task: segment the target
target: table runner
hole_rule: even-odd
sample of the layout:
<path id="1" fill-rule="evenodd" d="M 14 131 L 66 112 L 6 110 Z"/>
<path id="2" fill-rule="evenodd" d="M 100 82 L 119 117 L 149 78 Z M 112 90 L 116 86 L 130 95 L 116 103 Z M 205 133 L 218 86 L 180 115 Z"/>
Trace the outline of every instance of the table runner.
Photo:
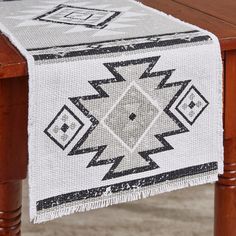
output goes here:
<path id="1" fill-rule="evenodd" d="M 156 194 L 195 185 L 216 181 L 218 173 L 223 172 L 222 115 L 222 70 L 220 50 L 218 40 L 213 34 L 131 0 L 70 0 L 14 0 L 0 2 L 0 28 L 27 59 L 29 72 L 29 169 L 30 205 L 30 217 L 33 222 L 39 223 L 65 215 L 147 197 Z"/>

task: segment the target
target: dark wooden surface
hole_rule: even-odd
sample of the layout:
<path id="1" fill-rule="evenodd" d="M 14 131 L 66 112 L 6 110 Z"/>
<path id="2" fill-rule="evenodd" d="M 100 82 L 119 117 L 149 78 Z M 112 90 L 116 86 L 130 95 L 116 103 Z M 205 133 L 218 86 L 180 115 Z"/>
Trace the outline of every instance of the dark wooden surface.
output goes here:
<path id="1" fill-rule="evenodd" d="M 21 203 L 21 185 L 22 179 L 26 179 L 27 167 L 27 133 L 28 87 L 27 78 L 21 77 L 22 78 L 1 79 L 0 82 L 0 236 L 20 236 Z"/>
<path id="2" fill-rule="evenodd" d="M 27 157 L 27 115 L 28 105 L 27 107 L 28 99 L 28 87 L 26 78 L 14 78 L 10 79 L 4 79 L 0 80 L 0 181 L 6 180 L 23 179 L 26 177 Z"/>
<path id="3" fill-rule="evenodd" d="M 27 76 L 27 64 L 24 58 L 18 51 L 9 41 L 4 35 L 0 33 L 0 79 L 16 78 L 25 77 Z"/>
<path id="4" fill-rule="evenodd" d="M 224 109 L 224 117 L 225 135 L 224 139 L 225 147 L 225 172 L 216 185 L 215 198 L 215 236 L 236 236 L 236 101 L 236 14 L 236 0 L 140 0 L 145 4 L 165 12 L 185 21 L 196 25 L 212 32 L 219 38 L 225 62 L 225 76 L 224 80 L 225 84 L 224 89 L 225 94 Z M 27 99 L 28 95 L 27 80 L 27 65 L 25 60 L 9 41 L 4 36 L 0 34 L 0 236 L 20 236 L 20 230 L 21 182 L 26 176 L 27 158 Z"/>
<path id="5" fill-rule="evenodd" d="M 235 104 L 236 98 L 236 50 L 226 52 L 225 58 L 224 93 L 224 149 L 225 153 L 224 158 L 224 174 L 220 176 L 215 188 L 215 236 L 236 236 L 236 102 Z"/>
<path id="6" fill-rule="evenodd" d="M 218 0 L 211 1 L 207 0 L 173 0 L 173 1 L 184 5 L 191 8 L 195 9 L 212 16 L 216 18 L 221 19 L 226 22 L 230 24 L 236 25 L 236 17 L 235 0 L 224 0 L 226 1 Z"/>
<path id="7" fill-rule="evenodd" d="M 234 0 L 177 0 L 140 0 L 144 4 L 160 10 L 164 12 L 180 19 L 189 23 L 196 25 L 213 33 L 219 38 L 221 45 L 222 51 L 224 51 L 236 48 L 236 21 L 235 17 L 236 7 L 236 1 Z"/>
<path id="8" fill-rule="evenodd" d="M 20 236 L 21 214 L 21 202 L 22 190 L 21 181 L 9 181 L 5 182 L 0 182 L 0 236 Z"/>

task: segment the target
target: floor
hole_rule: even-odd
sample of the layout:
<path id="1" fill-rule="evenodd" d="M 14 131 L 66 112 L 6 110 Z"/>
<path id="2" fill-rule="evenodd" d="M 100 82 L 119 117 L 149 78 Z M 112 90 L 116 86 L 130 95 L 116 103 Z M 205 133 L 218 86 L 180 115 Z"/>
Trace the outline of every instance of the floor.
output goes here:
<path id="1" fill-rule="evenodd" d="M 81 214 L 77 214 L 44 224 L 36 225 L 29 223 L 28 210 L 27 183 L 24 184 L 23 217 L 23 235 L 26 236 L 110 236 L 196 236 L 209 236 L 213 235 L 213 205 L 214 207 L 213 197 L 214 185 L 205 185 L 165 194 L 147 199 L 126 204 L 122 204 Z"/>

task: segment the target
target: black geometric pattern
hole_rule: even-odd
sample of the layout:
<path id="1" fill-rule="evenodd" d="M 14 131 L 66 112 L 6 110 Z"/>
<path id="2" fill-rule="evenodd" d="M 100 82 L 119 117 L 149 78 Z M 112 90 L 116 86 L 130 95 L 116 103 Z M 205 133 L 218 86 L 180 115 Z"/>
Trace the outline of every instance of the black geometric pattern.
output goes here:
<path id="1" fill-rule="evenodd" d="M 180 101 L 176 107 L 176 109 L 190 125 L 193 125 L 194 123 L 197 119 L 199 117 L 209 104 L 209 103 L 197 89 L 193 86 L 191 86 L 191 87 L 188 91 Z"/>
<path id="2" fill-rule="evenodd" d="M 81 56 L 98 55 L 114 53 L 119 53 L 147 49 L 156 48 L 171 47 L 175 47 L 179 45 L 188 45 L 192 46 L 193 43 L 209 42 L 213 40 L 207 35 L 203 34 L 199 34 L 200 32 L 196 30 L 191 31 L 179 32 L 164 34 L 129 38 L 113 40 L 109 40 L 97 42 L 58 46 L 38 48 L 32 48 L 26 49 L 34 54 L 32 55 L 36 61 L 57 59 L 64 58 L 78 57 Z"/>
<path id="3" fill-rule="evenodd" d="M 157 72 L 151 72 L 153 68 L 156 64 L 160 57 L 151 57 L 142 59 L 112 63 L 107 63 L 103 65 L 112 73 L 114 77 L 110 79 L 103 80 L 89 81 L 92 86 L 97 92 L 97 94 L 79 97 L 71 98 L 70 99 L 79 109 L 81 111 L 89 118 L 92 123 L 92 125 L 84 136 L 75 146 L 70 152 L 69 155 L 77 155 L 86 153 L 91 152 L 96 152 L 94 157 L 89 164 L 88 167 L 110 164 L 113 164 L 108 173 L 104 176 L 103 180 L 105 180 L 122 176 L 136 173 L 143 172 L 155 169 L 160 167 L 151 159 L 150 155 L 160 152 L 167 151 L 174 148 L 166 141 L 166 137 L 187 132 L 189 131 L 184 125 L 170 110 L 171 107 L 186 87 L 189 84 L 190 80 L 183 81 L 170 83 L 166 83 L 171 76 L 174 70 L 161 71 Z M 110 159 L 104 160 L 99 160 L 99 158 L 103 152 L 107 148 L 106 144 L 100 146 L 87 148 L 88 149 L 79 149 L 82 145 L 97 126 L 99 122 L 86 108 L 83 104 L 83 100 L 90 100 L 104 98 L 109 98 L 109 94 L 106 93 L 102 86 L 109 83 L 113 83 L 124 82 L 125 80 L 116 70 L 117 67 L 122 67 L 130 65 L 141 64 L 148 63 L 150 64 L 139 79 L 142 80 L 147 80 L 154 77 L 160 76 L 164 77 L 157 87 L 157 90 L 166 88 L 175 87 L 180 87 L 175 95 L 164 109 L 164 112 L 175 122 L 178 127 L 178 129 L 168 132 L 154 135 L 160 141 L 163 146 L 149 150 L 139 152 L 139 155 L 147 162 L 146 166 L 131 169 L 119 172 L 115 171 L 121 162 L 124 156 L 111 157 Z"/>
<path id="4" fill-rule="evenodd" d="M 68 193 L 41 200 L 37 202 L 37 211 L 42 211 L 40 210 L 48 209 L 64 204 L 94 198 L 101 197 L 105 193 L 108 188 L 110 189 L 110 194 L 113 194 L 130 190 L 134 190 L 138 188 L 146 187 L 159 184 L 168 181 L 176 180 L 184 177 L 196 175 L 213 171 L 218 169 L 218 162 L 211 162 L 200 165 L 184 168 L 169 172 L 164 173 L 149 177 L 134 180 L 101 187 L 91 189 Z"/>
<path id="5" fill-rule="evenodd" d="M 174 81 L 175 67 L 158 69 L 160 55 L 141 59 L 105 63 L 104 67 L 112 74 L 110 78 L 88 81 L 95 93 L 90 95 L 71 97 L 69 107 L 63 106 L 43 132 L 51 139 L 52 148 L 58 147 L 66 151 L 61 154 L 78 157 L 78 163 L 83 162 L 83 154 L 89 153 L 90 158 L 87 168 L 88 173 L 84 170 L 85 175 L 100 169 L 96 166 L 108 165 L 101 169 L 108 171 L 99 174 L 104 174 L 93 186 L 76 188 L 63 193 L 59 192 L 55 196 L 49 195 L 47 199 L 37 198 L 36 210 L 51 213 L 48 209 L 69 203 L 74 204 L 77 209 L 89 199 L 96 204 L 97 198 L 103 200 L 104 196 L 117 195 L 127 192 L 128 196 L 134 191 L 140 192 L 140 188 L 154 189 L 150 188 L 169 181 L 178 184 L 182 178 L 197 178 L 203 174 L 213 171 L 215 174 L 219 163 L 206 161 L 198 165 L 176 169 L 171 165 L 169 170 L 158 169 L 164 167 L 158 161 L 159 155 L 153 155 L 161 152 L 173 150 L 172 141 L 168 137 L 189 132 L 188 124 L 193 125 L 209 104 L 206 98 L 192 84 L 190 88 L 191 81 L 184 78 L 177 82 L 169 82 Z M 213 43 L 211 37 L 204 32 L 196 30 L 181 32 L 177 32 L 136 37 L 85 43 L 78 42 L 72 45 L 55 45 L 42 48 L 31 48 L 27 50 L 38 64 L 50 63 L 50 60 L 60 61 L 95 59 L 101 58 L 104 54 L 107 61 L 110 56 L 113 61 L 124 54 L 128 56 L 141 55 L 154 51 L 163 51 L 167 48 L 191 47 L 196 45 Z M 68 30 L 73 27 L 74 31 L 83 31 L 96 37 L 95 33 L 105 28 L 123 13 L 117 11 L 96 9 L 60 4 L 46 13 L 30 20 L 35 22 L 25 22 L 21 25 L 33 25 L 39 21 L 53 23 L 45 26 L 49 27 L 60 23 L 62 27 L 55 25 L 58 29 L 62 28 Z M 113 126 L 106 123 L 108 116 L 117 114 L 114 110 L 122 99 L 121 95 L 116 101 L 119 94 L 126 97 L 127 93 L 122 93 L 124 86 L 129 85 L 135 74 L 140 75 L 138 70 L 131 71 L 135 65 L 146 65 L 135 68 L 146 68 L 134 83 L 141 88 L 139 97 L 143 96 L 142 100 L 147 109 L 143 110 L 130 109 L 124 120 L 133 127 L 146 115 L 146 124 L 142 121 L 143 129 L 135 130 L 138 138 L 134 140 L 133 145 L 126 145 L 132 148 L 130 153 L 109 132 L 115 130 Z M 104 104 L 112 105 L 108 112 L 97 112 L 95 106 L 105 100 Z M 109 134 L 107 138 L 99 131 L 103 128 Z M 149 86 L 139 86 L 145 84 L 153 85 L 152 90 L 145 90 Z M 22 0 L 0 0 L 0 2 L 16 2 Z M 86 118 L 92 123 L 86 132 L 87 125 Z M 150 172 L 134 176 L 125 176 L 146 172 Z M 117 89 L 118 83 L 125 84 Z M 153 97 L 156 98 L 157 104 L 153 103 Z M 110 145 L 115 151 L 109 152 Z M 128 74 L 126 67 L 132 68 Z M 154 123 L 161 117 L 160 121 L 154 126 Z M 150 144 L 148 147 L 146 140 L 150 140 Z M 118 120 L 113 120 L 116 127 Z M 105 142 L 111 137 L 111 142 Z M 109 181 L 113 178 L 118 178 L 114 181 Z M 145 95 L 150 104 L 145 100 Z M 125 140 L 121 135 L 120 140 Z M 152 114 L 146 111 L 154 111 Z M 169 65 L 161 62 L 165 66 Z M 94 105 L 94 101 L 99 102 Z M 122 180 L 117 177 L 123 177 Z M 83 118 L 79 119 L 82 114 Z M 116 117 L 121 120 L 120 116 Z M 152 108 L 152 104 L 156 109 Z"/>
<path id="6" fill-rule="evenodd" d="M 72 25 L 81 25 L 89 28 L 100 29 L 105 28 L 108 24 L 111 21 L 120 14 L 120 12 L 97 9 L 78 7 L 61 4 L 60 4 L 52 10 L 42 15 L 35 18 L 33 19 L 36 20 L 45 21 L 47 22 L 63 24 Z"/>
<path id="7" fill-rule="evenodd" d="M 135 113 L 131 113 L 129 117 L 130 120 L 134 121 L 136 117 L 137 117 Z"/>
<path id="8" fill-rule="evenodd" d="M 44 131 L 47 136 L 55 142 L 58 146 L 64 150 L 76 136 L 81 129 L 82 129 L 84 125 L 82 121 L 66 106 L 65 105 L 55 117 L 49 125 Z"/>
<path id="9" fill-rule="evenodd" d="M 181 122 L 171 110 L 173 106 L 187 88 L 191 81 L 186 80 L 175 82 L 168 82 L 175 69 L 153 72 L 152 71 L 160 58 L 160 56 L 112 63 L 105 63 L 104 65 L 111 73 L 113 77 L 108 79 L 88 81 L 95 90 L 96 94 L 70 98 L 71 102 L 90 120 L 91 125 L 82 137 L 71 150 L 68 154 L 72 156 L 87 153 L 96 153 L 86 168 L 111 164 L 109 171 L 105 175 L 103 180 L 108 180 L 123 176 L 152 170 L 160 168 L 158 164 L 152 160 L 151 155 L 157 153 L 175 149 L 166 139 L 167 137 L 187 132 L 189 132 L 188 128 Z M 108 99 L 111 95 L 104 87 L 109 84 L 123 83 L 127 80 L 118 72 L 117 68 L 133 65 L 148 63 L 149 65 L 138 80 L 148 80 L 157 77 L 162 78 L 154 89 L 159 90 L 175 87 L 177 91 L 173 96 L 163 110 L 166 115 L 176 124 L 177 128 L 167 132 L 157 133 L 153 136 L 163 145 L 152 149 L 147 149 L 138 153 L 148 164 L 144 166 L 120 171 L 117 170 L 122 161 L 125 157 L 124 155 L 116 156 L 112 156 L 107 159 L 99 159 L 108 146 L 104 143 L 98 146 L 90 146 L 82 149 L 83 145 L 98 126 L 100 122 L 83 103 L 86 101 L 104 99 Z M 137 50 L 171 46 L 174 47 L 180 44 L 189 45 L 206 41 L 209 43 L 212 39 L 207 35 L 194 35 L 200 31 L 195 30 L 187 32 L 180 32 L 168 34 L 113 40 L 82 44 L 58 46 L 53 47 L 53 53 L 51 47 L 27 49 L 33 52 L 35 60 L 45 60 L 92 55 L 99 55 L 111 53 L 119 53 Z M 46 199 L 37 202 L 37 211 L 54 207 L 63 204 L 102 196 L 108 189 L 112 193 L 117 193 L 153 185 L 167 181 L 174 180 L 187 176 L 191 176 L 215 170 L 217 170 L 217 161 L 196 166 L 189 167 L 156 175 L 124 182 L 117 182 L 116 184 L 64 194 Z M 176 109 L 184 118 L 188 123 L 193 124 L 195 121 L 205 109 L 209 103 L 207 101 L 193 85 L 178 104 Z M 135 122 L 139 114 L 136 112 L 131 112 L 128 117 L 131 122 Z M 186 106 L 184 103 L 188 104 L 186 109 L 194 110 L 195 113 L 190 113 L 189 118 L 181 109 Z M 60 131 L 66 133 L 69 128 L 69 124 L 64 124 L 60 126 Z M 50 126 L 44 131 L 52 140 L 60 146 L 48 131 Z M 195 95 L 194 99 L 188 96 L 192 90 Z M 60 147 L 64 150 L 68 145 Z M 67 49 L 67 53 L 60 53 Z M 84 15 L 84 20 L 88 19 Z M 187 102 L 187 98 L 191 100 Z M 72 16 L 67 15 L 67 18 Z"/>

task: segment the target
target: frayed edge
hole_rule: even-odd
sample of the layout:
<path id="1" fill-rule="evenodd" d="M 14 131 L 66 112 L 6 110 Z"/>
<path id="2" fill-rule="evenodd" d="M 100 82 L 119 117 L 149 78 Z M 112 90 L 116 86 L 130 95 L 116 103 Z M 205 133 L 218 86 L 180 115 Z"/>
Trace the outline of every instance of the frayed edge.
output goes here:
<path id="1" fill-rule="evenodd" d="M 107 207 L 112 205 L 134 201 L 142 199 L 162 193 L 182 189 L 188 187 L 200 185 L 214 182 L 218 180 L 218 176 L 216 172 L 213 173 L 190 180 L 185 180 L 181 179 L 180 181 L 172 183 L 168 181 L 164 183 L 166 184 L 153 186 L 147 189 L 138 189 L 127 192 L 120 194 L 108 196 L 103 197 L 103 199 L 89 202 L 85 203 L 81 203 L 77 202 L 74 206 L 67 206 L 71 203 L 62 205 L 58 207 L 38 214 L 32 220 L 33 223 L 38 224 L 68 215 L 78 212 L 84 212 L 95 209 Z"/>

